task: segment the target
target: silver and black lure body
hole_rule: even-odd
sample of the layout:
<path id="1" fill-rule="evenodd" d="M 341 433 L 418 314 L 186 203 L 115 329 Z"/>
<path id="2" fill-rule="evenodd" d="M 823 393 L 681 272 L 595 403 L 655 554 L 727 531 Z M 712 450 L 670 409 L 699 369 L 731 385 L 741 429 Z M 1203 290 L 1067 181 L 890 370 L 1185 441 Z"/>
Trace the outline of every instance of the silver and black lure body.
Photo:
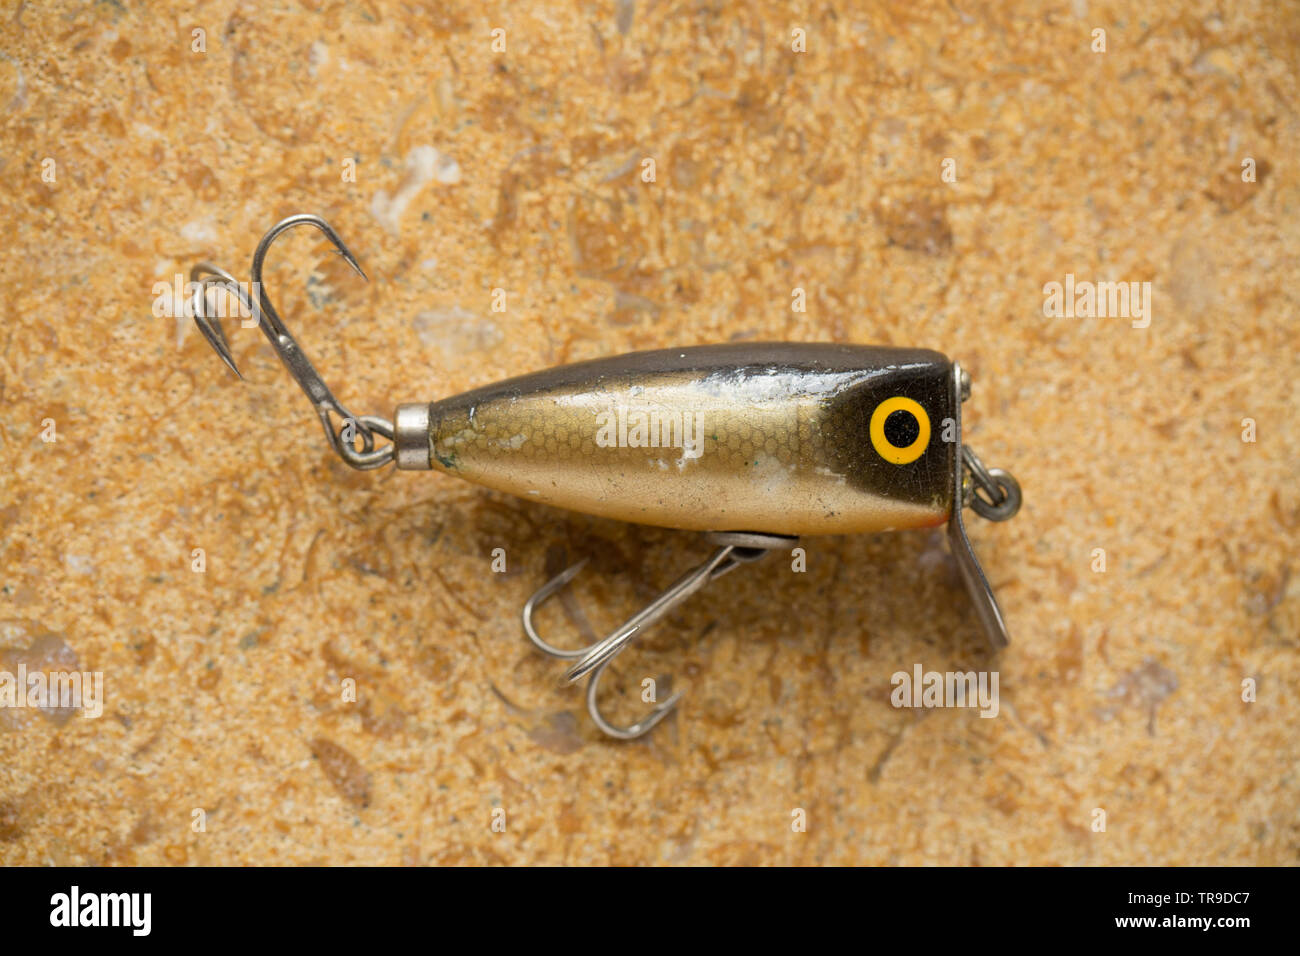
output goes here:
<path id="1" fill-rule="evenodd" d="M 397 412 L 398 467 L 437 469 L 489 487 L 556 506 L 619 520 L 687 530 L 763 532 L 788 535 L 870 532 L 943 524 L 951 511 L 954 443 L 944 440 L 942 423 L 953 418 L 952 364 L 939 353 L 922 350 L 821 344 L 745 343 L 639 352 L 559 367 L 511 379 L 426 405 L 400 406 Z"/>
<path id="2" fill-rule="evenodd" d="M 593 719 L 611 737 L 639 737 L 666 716 L 680 695 L 658 704 L 648 716 L 628 727 L 613 726 L 601 715 L 595 698 L 604 667 L 643 629 L 719 576 L 776 548 L 790 548 L 799 535 L 875 532 L 947 524 L 950 545 L 992 648 L 1009 643 L 1000 609 L 966 536 L 962 511 L 967 505 L 991 520 L 1006 520 L 1020 507 L 1020 489 L 1009 473 L 985 467 L 961 439 L 961 407 L 970 390 L 969 378 L 958 364 L 930 350 L 825 344 L 747 343 L 649 351 L 569 365 L 514 378 L 439 401 L 399 405 L 392 422 L 375 416 L 352 416 L 333 396 L 281 321 L 262 284 L 263 259 L 275 237 L 297 224 L 320 228 L 359 274 L 365 274 L 333 230 L 317 216 L 295 216 L 278 223 L 263 239 L 254 255 L 252 276 L 260 301 L 249 301 L 229 274 L 205 263 L 193 269 L 195 322 L 222 359 L 238 374 L 220 326 L 207 315 L 207 290 L 222 287 L 240 297 L 315 406 L 334 449 L 352 466 L 367 470 L 393 461 L 400 470 L 437 470 L 528 499 L 607 518 L 708 533 L 716 552 L 609 636 L 584 649 L 560 649 L 543 640 L 532 623 L 536 607 L 574 578 L 581 563 L 544 585 L 523 607 L 524 631 L 540 650 L 576 662 L 567 675 L 572 682 L 590 674 L 586 700 Z"/>

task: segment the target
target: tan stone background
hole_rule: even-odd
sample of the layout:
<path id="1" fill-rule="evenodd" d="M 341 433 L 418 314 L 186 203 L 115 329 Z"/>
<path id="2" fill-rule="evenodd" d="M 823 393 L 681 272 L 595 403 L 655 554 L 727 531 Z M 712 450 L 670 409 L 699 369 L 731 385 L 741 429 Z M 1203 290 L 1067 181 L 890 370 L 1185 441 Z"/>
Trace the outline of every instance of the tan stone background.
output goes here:
<path id="1" fill-rule="evenodd" d="M 10 713 L 0 729 L 0 861 L 8 863 L 1296 863 L 1300 848 L 1296 720 L 1300 631 L 1300 365 L 1297 324 L 1298 13 L 1296 3 L 978 3 L 435 2 L 113 3 L 7 3 L 0 15 L 0 443 L 0 655 L 103 671 L 108 702 L 101 720 Z M 698 537 L 560 513 L 425 473 L 353 473 L 331 456 L 308 404 L 255 329 L 229 332 L 248 382 L 234 380 L 187 323 L 153 315 L 154 287 L 208 257 L 244 278 L 256 239 L 284 214 L 324 214 L 360 256 L 372 281 L 354 279 L 314 234 L 285 239 L 268 274 L 282 312 L 337 393 L 355 412 L 377 413 L 555 364 L 649 347 L 766 339 L 924 345 L 961 359 L 974 375 L 968 441 L 1022 481 L 1026 506 L 1013 522 L 972 528 L 1011 625 L 1014 645 L 991 664 L 939 532 L 810 540 L 806 575 L 779 555 L 733 575 L 655 629 L 607 675 L 611 710 L 631 716 L 644 674 L 687 692 L 679 714 L 641 743 L 608 743 L 588 724 L 580 696 L 521 636 L 517 609 L 549 573 L 586 554 L 596 567 L 546 620 L 556 641 L 592 640 L 708 551 Z M 889 675 L 918 663 L 935 670 L 996 667 L 1002 713 L 894 710 Z M 1153 282 L 1153 320 L 1044 318 L 1042 285 L 1065 277 Z M 359 681 L 360 702 L 340 701 L 342 678 Z M 507 550 L 508 574 L 488 571 L 496 547 Z M 792 288 L 808 290 L 807 313 L 791 311 Z M 1243 158 L 1255 158 L 1258 182 L 1241 182 Z M 793 28 L 807 31 L 807 53 L 791 52 Z"/>

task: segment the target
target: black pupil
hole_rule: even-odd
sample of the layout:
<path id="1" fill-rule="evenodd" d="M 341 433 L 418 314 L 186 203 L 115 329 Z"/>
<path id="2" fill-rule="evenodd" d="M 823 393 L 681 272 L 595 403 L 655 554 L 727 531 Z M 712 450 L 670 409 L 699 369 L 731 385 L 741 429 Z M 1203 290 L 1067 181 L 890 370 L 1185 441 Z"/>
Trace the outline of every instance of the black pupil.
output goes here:
<path id="1" fill-rule="evenodd" d="M 888 415 L 884 424 L 884 436 L 889 443 L 896 448 L 908 448 L 916 441 L 920 433 L 920 426 L 916 418 L 911 412 L 899 409 Z"/>

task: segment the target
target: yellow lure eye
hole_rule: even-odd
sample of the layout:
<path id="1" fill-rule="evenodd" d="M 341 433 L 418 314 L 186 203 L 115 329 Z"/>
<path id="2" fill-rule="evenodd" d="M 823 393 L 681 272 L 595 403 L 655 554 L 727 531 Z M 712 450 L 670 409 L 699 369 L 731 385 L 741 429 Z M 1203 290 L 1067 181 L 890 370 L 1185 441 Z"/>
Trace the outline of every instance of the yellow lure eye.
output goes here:
<path id="1" fill-rule="evenodd" d="M 901 465 L 915 461 L 924 453 L 930 440 L 931 428 L 928 414 L 918 402 L 902 396 L 894 396 L 880 403 L 873 412 L 869 427 L 870 440 L 877 453 L 888 462 Z M 916 421 L 917 436 L 907 447 L 899 447 L 890 442 L 885 430 L 886 422 L 892 414 L 898 412 L 907 413 Z"/>

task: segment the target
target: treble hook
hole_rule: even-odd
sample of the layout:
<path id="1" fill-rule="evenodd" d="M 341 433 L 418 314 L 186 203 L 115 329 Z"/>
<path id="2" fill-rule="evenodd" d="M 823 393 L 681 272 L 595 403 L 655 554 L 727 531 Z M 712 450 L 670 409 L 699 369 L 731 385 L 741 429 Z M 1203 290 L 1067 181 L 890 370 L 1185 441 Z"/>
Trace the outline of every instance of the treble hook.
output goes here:
<path id="1" fill-rule="evenodd" d="M 352 269 L 364 279 L 368 278 L 356 258 L 331 226 L 318 215 L 298 214 L 280 221 L 263 236 L 254 253 L 251 269 L 252 285 L 258 292 L 256 302 L 243 290 L 231 274 L 207 262 L 199 263 L 191 269 L 190 278 L 195 287 L 193 302 L 194 321 L 206 340 L 226 365 L 242 379 L 219 321 L 206 315 L 206 295 L 210 288 L 221 288 L 234 295 L 262 329 L 276 353 L 315 408 L 332 448 L 352 467 L 363 470 L 379 467 L 393 459 L 394 451 L 391 445 L 375 449 L 374 434 L 393 440 L 393 425 L 379 416 L 354 416 L 335 397 L 284 323 L 269 296 L 263 281 L 264 260 L 272 244 L 279 235 L 300 225 L 309 225 L 321 231 Z M 363 443 L 359 452 L 347 437 L 349 423 Z M 336 433 L 330 415 L 338 415 L 345 423 Z"/>
<path id="2" fill-rule="evenodd" d="M 525 604 L 522 613 L 523 628 L 529 639 L 542 651 L 553 657 L 572 660 L 584 657 L 599 647 L 603 642 L 576 649 L 562 649 L 548 643 L 537 632 L 533 620 L 536 608 L 568 584 L 588 562 L 585 558 L 554 577 L 534 593 Z M 645 733 L 666 717 L 681 696 L 681 692 L 674 693 L 669 699 L 659 704 L 643 719 L 627 727 L 618 727 L 609 723 L 600 712 L 597 699 L 598 684 L 608 660 L 599 664 L 588 684 L 586 699 L 588 712 L 598 727 L 608 735 L 620 739 L 633 739 Z M 640 625 L 630 621 L 610 637 L 629 639 L 639 629 Z"/>
<path id="3" fill-rule="evenodd" d="M 587 709 L 594 723 L 607 735 L 625 740 L 642 736 L 665 718 L 683 694 L 676 692 L 636 723 L 622 728 L 610 723 L 600 712 L 597 699 L 599 679 L 608 665 L 644 629 L 657 621 L 696 592 L 742 564 L 756 561 L 773 548 L 792 546 L 797 537 L 748 533 L 713 533 L 706 537 L 719 547 L 706 561 L 685 573 L 649 604 L 606 637 L 589 646 L 576 649 L 559 649 L 540 638 L 533 621 L 536 608 L 573 580 L 587 562 L 587 558 L 561 572 L 536 591 L 523 606 L 522 619 L 525 635 L 541 650 L 551 656 L 579 662 L 566 671 L 565 678 L 571 684 L 590 674 L 586 695 Z"/>

